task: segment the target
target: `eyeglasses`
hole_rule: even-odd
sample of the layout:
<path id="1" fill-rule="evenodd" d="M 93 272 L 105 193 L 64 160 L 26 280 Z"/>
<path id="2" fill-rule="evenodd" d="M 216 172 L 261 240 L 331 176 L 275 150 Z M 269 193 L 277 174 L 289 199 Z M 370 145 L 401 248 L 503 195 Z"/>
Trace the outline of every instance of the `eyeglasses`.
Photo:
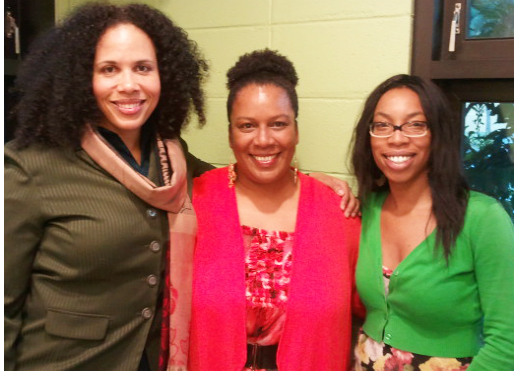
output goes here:
<path id="1" fill-rule="evenodd" d="M 427 134 L 428 127 L 428 123 L 423 121 L 411 121 L 403 124 L 399 126 L 394 125 L 390 123 L 380 122 L 374 122 L 370 124 L 369 131 L 370 135 L 374 137 L 387 138 L 392 136 L 396 130 L 400 130 L 404 136 L 409 137 L 421 137 Z"/>

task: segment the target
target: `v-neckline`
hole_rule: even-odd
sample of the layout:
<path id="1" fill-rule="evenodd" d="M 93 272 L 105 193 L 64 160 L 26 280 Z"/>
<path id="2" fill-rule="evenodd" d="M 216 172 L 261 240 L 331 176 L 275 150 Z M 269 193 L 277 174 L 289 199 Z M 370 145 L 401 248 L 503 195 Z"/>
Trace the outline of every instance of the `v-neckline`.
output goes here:
<path id="1" fill-rule="evenodd" d="M 384 257 L 382 245 L 381 226 L 381 217 L 382 209 L 388 195 L 387 191 L 382 197 L 380 201 L 380 206 L 376 215 L 377 221 L 376 226 L 377 224 L 378 235 L 377 233 L 378 240 L 378 244 L 380 251 L 380 264 L 379 271 L 382 275 L 384 265 L 387 268 L 392 269 L 393 272 L 397 272 L 403 267 L 408 264 L 407 261 L 412 259 L 410 258 L 416 254 L 423 249 L 423 245 L 428 244 L 429 239 L 435 238 L 436 230 L 437 228 L 435 227 L 430 234 L 429 234 L 418 244 L 393 268 L 389 267 L 384 264 L 383 257 Z"/>

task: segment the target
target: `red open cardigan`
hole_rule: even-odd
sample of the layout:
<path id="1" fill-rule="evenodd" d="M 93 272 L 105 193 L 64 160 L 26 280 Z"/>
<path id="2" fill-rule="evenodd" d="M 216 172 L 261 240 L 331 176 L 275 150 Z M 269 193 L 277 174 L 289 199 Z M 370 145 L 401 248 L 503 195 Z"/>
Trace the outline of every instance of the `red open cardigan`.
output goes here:
<path id="1" fill-rule="evenodd" d="M 293 266 L 287 305 L 287 316 L 277 355 L 277 363 L 280 371 L 344 371 L 349 363 L 352 295 L 360 231 L 360 222 L 359 218 L 345 219 L 339 208 L 339 198 L 329 189 L 311 178 L 300 174 L 301 187 L 293 250 Z M 194 262 L 193 311 L 190 343 L 190 371 L 241 371 L 246 361 L 245 300 L 245 262 L 244 243 L 237 210 L 235 190 L 228 187 L 227 168 L 213 170 L 194 180 L 193 199 L 199 226 Z"/>

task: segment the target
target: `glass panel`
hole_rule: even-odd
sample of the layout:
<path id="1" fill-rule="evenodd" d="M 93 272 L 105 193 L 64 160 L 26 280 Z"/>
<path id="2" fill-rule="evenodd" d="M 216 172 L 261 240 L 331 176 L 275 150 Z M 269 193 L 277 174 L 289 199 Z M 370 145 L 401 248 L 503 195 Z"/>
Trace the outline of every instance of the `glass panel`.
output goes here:
<path id="1" fill-rule="evenodd" d="M 472 189 L 488 194 L 498 199 L 514 221 L 514 103 L 478 102 L 466 102 L 464 106 L 464 121 L 463 156 L 465 173 L 468 179 L 469 184 Z"/>
<path id="2" fill-rule="evenodd" d="M 472 0 L 468 2 L 467 21 L 467 30 L 466 34 L 468 39 L 489 38 L 507 38 L 514 37 L 514 0 Z"/>

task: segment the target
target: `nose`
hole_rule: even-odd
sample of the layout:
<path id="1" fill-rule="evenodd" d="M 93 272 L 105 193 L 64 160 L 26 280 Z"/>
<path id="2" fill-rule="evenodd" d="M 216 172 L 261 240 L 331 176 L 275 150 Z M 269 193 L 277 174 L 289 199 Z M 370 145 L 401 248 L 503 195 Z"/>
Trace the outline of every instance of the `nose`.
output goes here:
<path id="1" fill-rule="evenodd" d="M 259 146 L 267 146 L 273 143 L 273 137 L 270 128 L 267 126 L 260 126 L 257 132 L 257 134 L 255 138 L 255 144 Z"/>
<path id="2" fill-rule="evenodd" d="M 409 140 L 409 138 L 404 135 L 401 129 L 397 129 L 399 130 L 394 130 L 393 134 L 388 138 L 388 143 L 391 144 L 397 145 L 407 143 Z"/>
<path id="3" fill-rule="evenodd" d="M 138 90 L 138 84 L 135 77 L 131 71 L 124 71 L 124 72 L 120 74 L 120 77 L 117 88 L 119 92 L 131 93 L 137 90 Z"/>

